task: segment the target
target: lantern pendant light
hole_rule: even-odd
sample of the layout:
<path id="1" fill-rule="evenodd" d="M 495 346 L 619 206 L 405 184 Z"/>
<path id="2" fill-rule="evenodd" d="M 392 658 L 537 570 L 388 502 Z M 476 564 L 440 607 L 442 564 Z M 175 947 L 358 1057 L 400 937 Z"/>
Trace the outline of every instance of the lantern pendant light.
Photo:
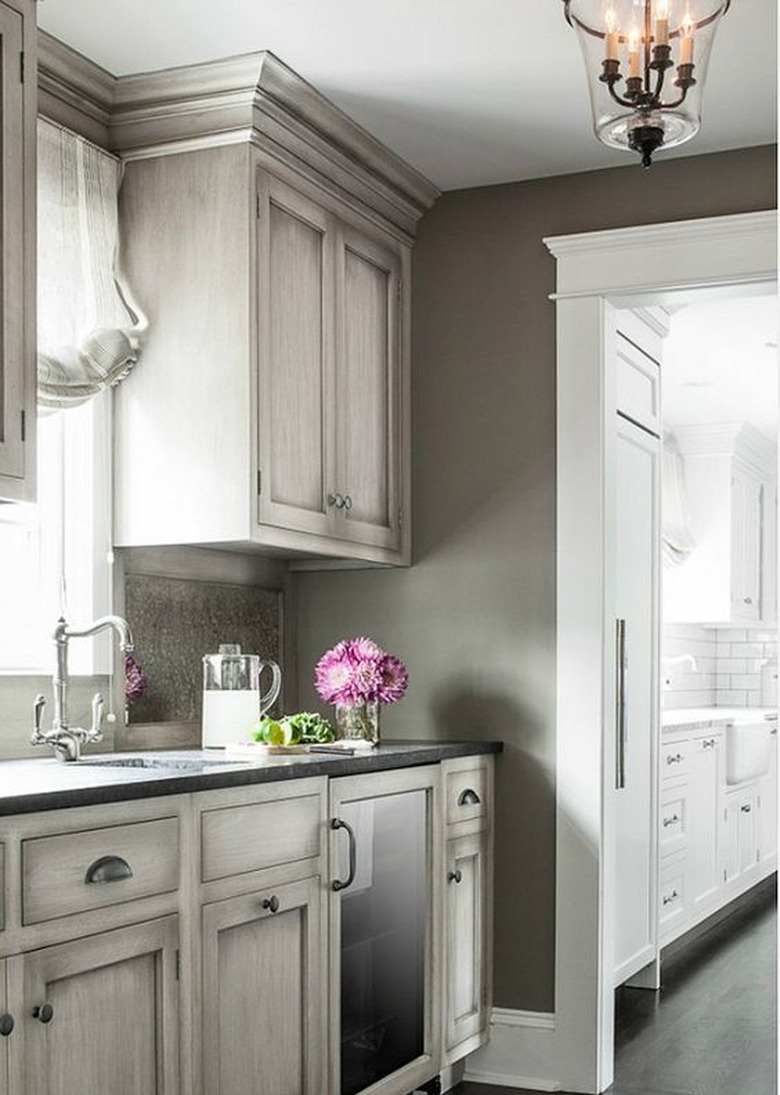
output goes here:
<path id="1" fill-rule="evenodd" d="M 700 127 L 702 91 L 712 44 L 719 20 L 728 9 L 731 0 L 564 0 L 566 18 L 577 32 L 586 65 L 595 133 L 599 140 L 612 147 L 633 150 L 641 155 L 643 166 L 649 167 L 656 149 L 678 146 L 693 137 Z"/>

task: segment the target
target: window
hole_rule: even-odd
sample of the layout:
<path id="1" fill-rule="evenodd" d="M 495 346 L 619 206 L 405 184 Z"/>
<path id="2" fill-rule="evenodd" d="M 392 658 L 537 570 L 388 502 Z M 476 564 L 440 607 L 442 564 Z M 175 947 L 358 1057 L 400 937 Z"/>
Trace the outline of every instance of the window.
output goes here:
<path id="1" fill-rule="evenodd" d="M 110 524 L 110 393 L 106 392 L 83 405 L 40 417 L 38 448 L 38 503 L 0 506 L 0 673 L 51 673 L 53 666 L 52 632 L 59 615 L 80 626 L 111 610 Z M 110 673 L 110 645 L 105 635 L 93 640 L 73 644 L 70 653 L 70 671 L 79 674 Z"/>

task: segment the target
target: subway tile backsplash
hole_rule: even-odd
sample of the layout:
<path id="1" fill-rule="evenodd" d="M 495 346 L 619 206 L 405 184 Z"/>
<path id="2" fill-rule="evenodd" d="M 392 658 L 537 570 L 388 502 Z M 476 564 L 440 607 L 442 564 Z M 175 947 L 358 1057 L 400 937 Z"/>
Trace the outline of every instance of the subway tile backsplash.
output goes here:
<path id="1" fill-rule="evenodd" d="M 666 624 L 662 632 L 662 705 L 664 709 L 710 706 L 729 707 L 744 707 L 774 705 L 777 701 L 777 632 L 766 628 L 757 629 L 745 628 L 714 629 L 694 624 Z"/>

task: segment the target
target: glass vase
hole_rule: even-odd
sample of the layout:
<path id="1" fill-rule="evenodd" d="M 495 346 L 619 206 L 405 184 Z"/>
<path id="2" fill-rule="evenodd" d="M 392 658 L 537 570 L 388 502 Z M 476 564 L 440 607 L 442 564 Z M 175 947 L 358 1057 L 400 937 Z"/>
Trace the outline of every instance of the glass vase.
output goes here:
<path id="1" fill-rule="evenodd" d="M 347 705 L 337 704 L 335 708 L 335 721 L 338 740 L 360 742 L 365 742 L 376 746 L 379 742 L 379 704 L 375 702 L 365 702 L 357 705 Z"/>

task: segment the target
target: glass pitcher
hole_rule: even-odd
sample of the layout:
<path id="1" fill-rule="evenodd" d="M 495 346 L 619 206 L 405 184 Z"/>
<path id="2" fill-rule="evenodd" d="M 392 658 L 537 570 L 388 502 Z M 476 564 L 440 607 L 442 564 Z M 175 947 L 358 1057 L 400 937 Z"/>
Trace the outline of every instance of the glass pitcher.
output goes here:
<path id="1" fill-rule="evenodd" d="M 220 644 L 219 653 L 203 656 L 203 697 L 202 744 L 204 748 L 217 748 L 251 741 L 257 722 L 275 703 L 281 688 L 281 670 L 273 660 L 261 660 L 259 656 L 242 654 L 238 644 Z M 261 676 L 266 669 L 271 673 L 270 686 L 265 693 L 261 693 Z"/>

